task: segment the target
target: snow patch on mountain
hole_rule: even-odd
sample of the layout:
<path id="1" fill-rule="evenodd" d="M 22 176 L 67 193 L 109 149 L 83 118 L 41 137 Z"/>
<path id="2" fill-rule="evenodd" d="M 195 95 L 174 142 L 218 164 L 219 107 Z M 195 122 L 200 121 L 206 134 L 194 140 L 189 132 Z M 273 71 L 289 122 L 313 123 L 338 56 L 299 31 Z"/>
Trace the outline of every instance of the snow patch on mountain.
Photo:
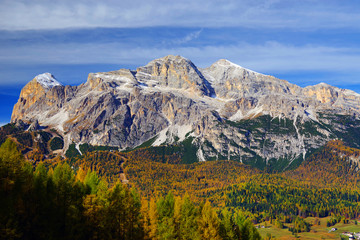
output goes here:
<path id="1" fill-rule="evenodd" d="M 44 74 L 40 74 L 35 77 L 36 81 L 40 84 L 45 88 L 47 89 L 51 89 L 52 87 L 59 86 L 64 86 L 61 83 L 56 80 L 54 76 L 50 73 L 42 73 Z"/>
<path id="2" fill-rule="evenodd" d="M 98 78 L 100 78 L 106 81 L 112 81 L 117 82 L 121 84 L 128 83 L 133 84 L 137 84 L 137 81 L 134 79 L 130 79 L 129 77 L 123 76 L 119 74 L 115 74 L 110 72 L 111 73 L 95 73 L 94 72 L 93 77 Z"/>
<path id="3" fill-rule="evenodd" d="M 220 66 L 224 68 L 233 68 L 241 70 L 244 70 L 250 73 L 257 74 L 262 74 L 257 72 L 256 72 L 252 70 L 245 68 L 226 59 L 221 59 L 219 60 L 213 64 L 213 66 L 215 65 Z"/>

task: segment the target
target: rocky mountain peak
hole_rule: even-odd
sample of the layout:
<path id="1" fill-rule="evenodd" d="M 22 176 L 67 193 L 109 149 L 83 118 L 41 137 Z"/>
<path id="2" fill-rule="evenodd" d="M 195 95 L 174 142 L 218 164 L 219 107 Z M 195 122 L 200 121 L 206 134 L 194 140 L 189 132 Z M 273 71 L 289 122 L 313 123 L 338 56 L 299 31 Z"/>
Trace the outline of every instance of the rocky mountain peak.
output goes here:
<path id="1" fill-rule="evenodd" d="M 154 87 L 154 86 L 171 88 L 178 89 L 185 89 L 191 92 L 201 95 L 211 95 L 213 90 L 207 81 L 202 74 L 194 64 L 189 60 L 180 56 L 176 56 L 170 55 L 165 57 L 154 60 L 150 62 L 144 67 L 138 67 L 136 75 L 137 79 L 141 79 L 143 84 Z"/>
<path id="2" fill-rule="evenodd" d="M 263 75 L 261 74 L 245 68 L 226 59 L 220 59 L 214 63 L 208 68 L 207 69 L 213 72 L 220 71 L 228 72 L 232 72 L 235 74 L 256 74 Z"/>
<path id="3" fill-rule="evenodd" d="M 232 61 L 230 61 L 226 59 L 221 59 L 217 61 L 210 66 L 211 67 L 215 67 L 230 68 L 228 67 L 237 68 L 241 68 L 246 69 L 242 67 L 241 66 L 231 62 Z"/>
<path id="4" fill-rule="evenodd" d="M 181 141 L 188 137 L 193 138 L 192 142 L 198 149 L 197 154 L 200 160 L 221 158 L 234 159 L 250 159 L 258 157 L 264 159 L 276 159 L 285 157 L 292 160 L 304 157 L 308 149 L 316 148 L 343 131 L 345 127 L 339 124 L 330 129 L 332 116 L 350 116 L 352 121 L 358 119 L 360 114 L 360 95 L 352 91 L 341 89 L 325 84 L 320 84 L 304 88 L 276 78 L 251 71 L 224 59 L 219 60 L 207 68 L 199 69 L 189 60 L 180 56 L 169 55 L 152 61 L 135 71 L 124 69 L 108 72 L 90 73 L 87 82 L 78 86 L 61 86 L 51 74 L 40 74 L 22 89 L 18 103 L 13 107 L 12 122 L 22 121 L 28 125 L 37 121 L 40 126 L 57 129 L 64 139 L 65 147 L 73 142 L 115 146 L 121 149 L 132 148 L 151 140 L 153 146 Z"/>
<path id="5" fill-rule="evenodd" d="M 165 56 L 161 58 L 153 60 L 152 62 L 159 62 L 174 63 L 174 62 L 181 65 L 182 64 L 187 63 L 192 64 L 192 62 L 188 59 L 182 56 L 178 55 L 174 56 L 176 55 L 169 55 Z"/>
<path id="6" fill-rule="evenodd" d="M 50 73 L 47 72 L 47 73 L 40 74 L 35 77 L 34 80 L 38 82 L 41 86 L 48 90 L 49 89 L 56 86 L 62 86 L 62 84 L 56 80 L 54 76 Z"/>
<path id="7" fill-rule="evenodd" d="M 244 68 L 225 59 L 220 59 L 209 67 L 201 70 L 207 80 L 208 79 L 212 86 L 217 97 L 228 99 L 236 99 L 244 97 L 252 97 L 255 95 L 259 95 L 263 96 L 269 94 L 286 93 L 291 91 L 295 91 L 300 88 L 295 85 L 291 84 L 286 81 L 278 79 L 274 77 L 258 73 Z"/>

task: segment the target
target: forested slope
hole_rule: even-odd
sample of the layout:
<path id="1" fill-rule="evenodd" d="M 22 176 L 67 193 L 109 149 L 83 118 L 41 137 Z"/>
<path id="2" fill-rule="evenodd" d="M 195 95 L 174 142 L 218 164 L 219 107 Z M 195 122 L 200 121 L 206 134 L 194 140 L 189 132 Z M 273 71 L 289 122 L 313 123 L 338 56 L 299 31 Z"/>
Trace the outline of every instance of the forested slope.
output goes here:
<path id="1" fill-rule="evenodd" d="M 151 198 L 147 200 L 142 198 L 134 188 L 130 189 L 125 185 L 116 182 L 111 188 L 106 181 L 100 178 L 96 172 L 83 170 L 79 168 L 76 174 L 73 168 L 66 162 L 56 164 L 54 168 L 46 169 L 43 164 L 38 164 L 34 170 L 26 161 L 18 150 L 15 143 L 7 139 L 0 148 L 0 239 L 7 239 L 260 239 L 260 235 L 249 220 L 240 212 L 233 214 L 223 211 L 217 213 L 208 201 L 200 202 L 192 202 L 187 195 L 183 197 L 176 197 L 170 192 L 164 197 Z"/>

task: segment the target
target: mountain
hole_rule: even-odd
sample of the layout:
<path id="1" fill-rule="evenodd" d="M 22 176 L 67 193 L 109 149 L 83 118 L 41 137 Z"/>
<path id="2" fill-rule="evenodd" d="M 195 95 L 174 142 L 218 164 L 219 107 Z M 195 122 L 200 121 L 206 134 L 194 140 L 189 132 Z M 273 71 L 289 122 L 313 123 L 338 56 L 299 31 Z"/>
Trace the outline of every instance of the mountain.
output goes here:
<path id="1" fill-rule="evenodd" d="M 56 131 L 64 141 L 63 154 L 74 144 L 78 147 L 82 144 L 114 146 L 124 150 L 134 149 L 139 146 L 158 146 L 163 145 L 169 147 L 183 145 L 190 142 L 197 161 L 229 159 L 246 163 L 264 169 L 284 170 L 296 167 L 312 152 L 333 139 L 341 139 L 350 146 L 360 148 L 360 118 L 360 95 L 350 90 L 340 89 L 323 83 L 303 88 L 280 79 L 252 71 L 222 59 L 203 69 L 197 67 L 189 60 L 180 56 L 169 56 L 152 61 L 135 71 L 124 69 L 100 73 L 90 73 L 86 82 L 78 86 L 63 86 L 49 73 L 37 76 L 22 89 L 18 102 L 14 106 L 11 122 Z"/>

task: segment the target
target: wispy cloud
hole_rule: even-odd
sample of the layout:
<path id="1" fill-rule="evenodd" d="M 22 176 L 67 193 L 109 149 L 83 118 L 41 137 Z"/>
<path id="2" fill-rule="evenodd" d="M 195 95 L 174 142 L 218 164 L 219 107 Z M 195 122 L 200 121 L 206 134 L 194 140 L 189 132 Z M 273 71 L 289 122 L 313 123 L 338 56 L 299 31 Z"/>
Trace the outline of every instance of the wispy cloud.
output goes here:
<path id="1" fill-rule="evenodd" d="M 199 47 L 188 46 L 158 47 L 145 46 L 147 47 L 134 46 L 130 47 L 121 43 L 94 43 L 82 44 L 78 43 L 66 44 L 60 44 L 47 46 L 39 45 L 28 47 L 18 47 L 2 49 L 4 55 L 0 56 L 0 62 L 6 62 L 40 64 L 46 63 L 59 64 L 110 64 L 127 65 L 131 64 L 137 66 L 146 64 L 150 60 L 172 54 L 185 56 L 201 67 L 207 67 L 220 58 L 224 58 L 250 69 L 267 74 L 274 72 L 281 73 L 287 72 L 314 71 L 320 71 L 332 73 L 336 73 L 355 72 L 360 61 L 360 48 L 334 47 L 330 47 L 318 45 L 306 45 L 296 46 L 272 41 L 261 44 L 252 44 L 245 42 L 241 42 L 231 45 L 211 45 Z M 348 83 L 355 83 L 359 79 L 344 79 Z"/>
<path id="2" fill-rule="evenodd" d="M 3 55 L 0 56 L 0 62 L 26 63 L 77 64 L 87 64 L 100 63 L 119 64 L 123 63 L 132 64 L 142 63 L 146 59 L 151 59 L 170 54 L 180 54 L 199 62 L 200 65 L 205 66 L 220 58 L 226 58 L 238 63 L 243 64 L 254 69 L 266 71 L 271 70 L 281 71 L 298 70 L 318 70 L 335 71 L 342 70 L 344 71 L 357 69 L 360 58 L 360 48 L 334 47 L 329 47 L 318 45 L 309 45 L 295 46 L 272 41 L 261 44 L 253 44 L 245 42 L 240 42 L 235 45 L 211 45 L 200 47 L 184 47 L 180 46 L 166 47 L 154 47 L 148 46 L 144 47 L 123 45 L 123 43 L 91 43 L 83 44 L 79 43 L 46 45 L 25 46 L 2 49 Z"/>
<path id="3" fill-rule="evenodd" d="M 203 30 L 204 29 L 200 29 L 199 31 L 192 32 L 188 34 L 184 37 L 183 38 L 175 39 L 172 41 L 172 43 L 177 44 L 182 44 L 187 43 L 195 39 L 199 38 L 200 35 Z"/>
<path id="4" fill-rule="evenodd" d="M 324 1 L 304 0 L 306 1 L 268 0 L 230 0 L 226 1 L 214 0 L 205 0 L 195 1 L 191 0 L 173 1 L 156 0 L 152 1 L 140 0 L 124 0 L 120 1 L 110 0 L 99 1 L 93 0 L 80 0 L 75 2 L 70 0 L 57 1 L 37 0 L 30 1 L 24 0 L 2 0 L 0 11 L 0 29 L 13 30 L 36 29 L 46 29 L 106 27 L 140 27 L 163 26 L 210 27 L 224 27 L 235 26 L 255 28 L 290 28 L 307 29 L 349 27 L 359 29 L 360 16 L 357 10 L 358 1 L 338 1 L 334 0 Z"/>
<path id="5" fill-rule="evenodd" d="M 298 1 L 278 0 L 191 0 L 175 1 L 155 0 L 151 1 L 139 0 L 106 0 L 102 1 L 92 0 L 66 0 L 58 1 L 36 0 L 0 0 L 0 85 L 22 83 L 29 80 L 29 76 L 24 77 L 24 71 L 19 71 L 19 66 L 42 65 L 112 64 L 130 66 L 138 66 L 146 64 L 150 60 L 170 54 L 185 56 L 201 67 L 206 67 L 220 58 L 226 58 L 235 63 L 265 74 L 295 72 L 326 72 L 327 76 L 352 73 L 351 77 L 340 79 L 348 84 L 357 84 L 360 74 L 358 67 L 360 60 L 360 17 L 357 0 L 340 1 L 336 0 L 321 1 L 311 0 Z"/>

